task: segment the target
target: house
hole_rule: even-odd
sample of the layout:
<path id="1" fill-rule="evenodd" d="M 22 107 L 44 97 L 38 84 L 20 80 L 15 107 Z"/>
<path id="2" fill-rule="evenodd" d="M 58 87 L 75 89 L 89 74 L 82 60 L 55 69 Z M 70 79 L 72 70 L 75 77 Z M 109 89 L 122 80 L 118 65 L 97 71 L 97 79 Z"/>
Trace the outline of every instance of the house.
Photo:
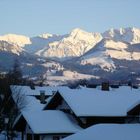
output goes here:
<path id="1" fill-rule="evenodd" d="M 16 117 L 12 126 L 14 130 L 20 132 L 22 140 L 24 139 L 31 140 L 44 140 L 46 139 L 57 140 L 70 135 L 78 132 L 82 130 L 82 128 L 86 128 L 93 125 L 98 126 L 97 124 L 106 124 L 110 125 L 114 123 L 120 124 L 131 123 L 132 125 L 139 122 L 140 102 L 140 96 L 139 89 L 130 89 L 130 87 L 124 86 L 117 88 L 109 88 L 109 90 L 101 90 L 101 87 L 99 87 L 92 89 L 81 87 L 78 89 L 70 89 L 67 87 L 35 87 L 35 89 L 32 89 L 26 86 L 21 87 L 16 85 L 16 89 L 11 87 L 12 91 L 12 97 L 20 112 Z"/>
<path id="2" fill-rule="evenodd" d="M 140 124 L 97 124 L 99 125 L 95 125 L 90 127 L 75 134 L 67 137 L 61 140 L 139 140 L 140 138 Z"/>
<path id="3" fill-rule="evenodd" d="M 89 89 L 85 88 L 79 89 L 70 89 L 66 91 L 64 90 L 60 90 L 53 95 L 53 96 L 49 101 L 45 107 L 44 110 L 60 110 L 64 112 L 66 112 L 73 115 L 78 122 L 81 127 L 86 128 L 94 124 L 103 123 L 127 123 L 138 122 L 140 121 L 138 116 L 140 111 L 140 96 L 139 89 L 136 89 L 130 90 L 130 87 L 124 87 L 126 86 L 115 89 L 111 89 L 108 91 L 104 91 L 97 89 Z"/>
<path id="4" fill-rule="evenodd" d="M 41 87 L 35 87 L 35 89 L 30 89 L 30 87 L 24 86 L 11 86 L 12 94 L 13 99 L 19 110 L 19 112 L 14 121 L 12 126 L 13 130 L 20 132 L 21 138 L 22 140 L 26 139 L 27 140 L 43 140 L 47 139 L 54 140 L 58 140 L 63 137 L 65 137 L 76 132 L 81 130 L 82 129 L 76 122 L 72 115 L 63 112 L 58 110 L 43 110 L 46 104 L 50 99 L 53 94 L 56 87 Z M 66 87 L 57 87 L 58 88 L 62 89 L 61 88 L 66 90 L 68 88 Z M 44 92 L 43 92 L 43 96 L 41 91 L 46 91 Z"/>
<path id="5" fill-rule="evenodd" d="M 71 134 L 73 134 L 81 130 L 82 130 L 75 122 L 75 121 L 72 116 L 61 111 L 51 110 L 47 111 L 23 111 L 22 113 L 22 117 L 19 118 L 16 122 L 13 127 L 14 129 L 20 131 L 18 132 L 22 132 L 22 139 L 31 140 L 48 140 L 46 139 L 53 140 L 58 140 L 67 136 Z"/>

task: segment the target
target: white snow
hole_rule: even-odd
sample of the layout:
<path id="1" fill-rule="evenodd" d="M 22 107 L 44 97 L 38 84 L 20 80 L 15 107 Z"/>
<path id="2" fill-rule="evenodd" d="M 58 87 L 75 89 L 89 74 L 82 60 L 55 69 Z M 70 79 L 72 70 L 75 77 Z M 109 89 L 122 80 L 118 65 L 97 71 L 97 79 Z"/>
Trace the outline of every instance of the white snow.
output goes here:
<path id="1" fill-rule="evenodd" d="M 46 111 L 35 111 L 27 112 L 23 112 L 23 115 L 30 127 L 35 134 L 43 134 L 60 133 L 74 133 L 80 130 L 82 130 L 74 121 L 71 117 L 60 111 L 53 110 L 50 110 Z"/>
<path id="2" fill-rule="evenodd" d="M 12 92 L 14 94 L 15 88 L 21 90 L 21 94 L 25 95 L 25 97 L 27 104 L 25 108 L 21 109 L 21 112 L 30 127 L 35 134 L 40 134 L 63 133 L 74 133 L 79 132 L 76 134 L 71 136 L 64 139 L 65 140 L 93 140 L 93 139 L 100 140 L 104 139 L 111 140 L 133 140 L 139 140 L 138 138 L 140 135 L 139 131 L 140 129 L 140 124 L 105 124 L 95 125 L 89 128 L 82 130 L 75 121 L 73 117 L 63 112 L 56 110 L 43 110 L 46 104 L 41 104 L 39 100 L 32 95 L 38 95 L 39 90 L 45 90 L 47 95 L 52 95 L 53 91 L 59 91 L 61 95 L 65 100 L 66 102 L 77 116 L 126 116 L 128 111 L 140 103 L 140 89 L 132 89 L 127 86 L 122 86 L 116 89 L 110 88 L 110 91 L 104 91 L 100 90 L 101 86 L 95 89 L 92 89 L 84 87 L 80 87 L 79 89 L 70 89 L 67 87 L 35 87 L 35 90 L 31 90 L 29 86 L 23 86 L 23 91 L 20 86 L 11 86 Z M 18 121 L 21 116 L 19 114 L 15 123 Z M 51 97 L 45 101 L 51 102 Z M 15 99 L 15 95 L 11 96 Z"/>
<path id="3" fill-rule="evenodd" d="M 90 127 L 75 134 L 67 137 L 62 140 L 139 140 L 140 138 L 140 132 L 139 134 L 140 128 L 140 124 L 98 124 L 100 125 L 95 125 Z"/>
<path id="4" fill-rule="evenodd" d="M 99 66 L 106 71 L 111 71 L 116 68 L 115 67 L 114 63 L 110 57 L 110 54 L 106 53 L 106 48 L 105 43 L 106 45 L 106 40 L 102 40 L 101 43 L 97 44 L 95 49 L 93 48 L 86 54 L 81 57 L 80 60 L 80 64 L 85 65 L 97 65 Z"/>
<path id="5" fill-rule="evenodd" d="M 131 59 L 135 60 L 139 60 L 140 58 L 139 52 L 130 52 L 126 50 L 132 45 L 123 42 L 110 40 L 106 40 L 106 42 L 104 46 L 106 49 L 106 54 L 107 54 L 112 58 L 120 59 L 129 60 L 133 60 Z"/>
<path id="6" fill-rule="evenodd" d="M 77 116 L 126 116 L 128 111 L 134 107 L 138 104 L 140 103 L 140 98 L 139 89 L 135 90 L 131 90 L 130 87 L 121 87 L 123 88 L 116 89 L 112 89 L 109 91 L 104 91 L 97 89 L 90 89 L 86 88 L 71 90 L 73 89 L 69 90 L 65 91 L 66 90 L 59 90 L 59 91 L 61 95 L 65 100 Z"/>
<path id="7" fill-rule="evenodd" d="M 45 106 L 45 104 L 41 104 L 39 99 L 32 95 L 38 95 L 38 91 L 43 90 L 45 90 L 47 94 L 48 95 L 52 95 L 55 90 L 55 93 L 58 89 L 62 89 L 66 91 L 70 88 L 66 87 L 40 87 L 36 86 L 35 89 L 36 90 L 31 90 L 30 87 L 26 86 L 11 86 L 12 92 L 12 96 L 17 105 L 22 113 L 18 116 L 17 117 L 14 123 L 14 125 L 17 123 L 22 114 L 25 119 L 30 127 L 34 133 L 38 134 L 42 134 L 61 133 L 74 133 L 82 129 L 76 124 L 74 118 L 73 120 L 72 116 L 67 115 L 64 113 L 60 111 L 51 110 L 47 111 L 43 111 L 43 109 Z M 16 98 L 17 94 L 16 94 L 18 90 L 21 95 L 25 95 L 24 96 L 23 104 L 26 101 L 25 107 L 20 109 L 21 102 L 19 105 L 16 101 Z M 46 102 L 50 100 L 51 97 L 50 96 L 47 100 L 46 98 Z"/>
<path id="8" fill-rule="evenodd" d="M 131 44 L 135 44 L 140 43 L 140 29 L 136 28 L 132 27 L 134 28 L 129 28 L 111 29 L 103 33 L 104 34 L 87 32 L 81 29 L 77 28 L 72 30 L 69 34 L 65 35 L 58 35 L 48 34 L 48 33 L 40 35 L 36 37 L 30 38 L 22 35 L 10 34 L 0 36 L 0 40 L 6 41 L 14 46 L 7 47 L 9 46 L 6 46 L 3 48 L 0 46 L 1 51 L 3 49 L 6 51 L 10 51 L 14 53 L 19 55 L 19 52 L 21 52 L 25 50 L 30 52 L 31 53 L 41 56 L 48 57 L 60 58 L 61 60 L 65 60 L 68 58 L 74 57 L 81 56 L 90 50 L 93 49 L 93 54 L 88 56 L 84 56 L 80 63 L 83 65 L 88 64 L 101 66 L 101 68 L 107 71 L 109 71 L 115 69 L 115 66 L 112 60 L 112 58 L 119 59 L 131 60 L 132 57 L 135 60 L 139 60 L 140 58 L 139 52 L 134 52 L 132 53 L 127 50 Z M 98 43 L 102 41 L 100 40 L 107 40 L 101 47 Z M 100 50 L 98 52 L 94 51 L 94 49 L 100 47 Z M 101 48 L 102 48 L 104 49 L 102 51 Z"/>
<path id="9" fill-rule="evenodd" d="M 113 28 L 109 30 L 104 32 L 103 35 L 104 38 L 108 38 L 112 39 L 116 41 L 124 41 L 129 43 L 134 44 L 140 43 L 140 29 L 136 28 L 132 27 L 134 28 L 127 28 L 113 29 Z"/>
<path id="10" fill-rule="evenodd" d="M 17 45 L 22 47 L 27 44 L 31 44 L 30 38 L 22 35 L 10 34 L 6 34 L 8 35 L 0 36 L 0 40 L 6 41 L 14 45 Z"/>
<path id="11" fill-rule="evenodd" d="M 42 110 L 44 108 L 45 104 L 41 104 L 39 99 L 38 99 L 34 96 L 40 95 L 40 91 L 43 91 L 41 90 L 45 91 L 45 95 L 51 96 L 52 95 L 58 90 L 65 90 L 65 91 L 69 90 L 69 88 L 64 86 L 60 87 L 52 87 L 48 86 L 44 87 L 35 86 L 35 89 L 34 90 L 32 89 L 28 86 L 20 86 L 14 85 L 10 87 L 12 91 L 12 96 L 16 104 L 17 102 L 17 95 L 23 99 L 23 104 L 25 101 L 25 105 L 24 108 L 21 108 L 21 111 L 26 112 L 26 111 L 30 112 L 28 111 Z M 47 101 L 48 100 L 50 99 L 46 99 L 46 103 Z M 20 109 L 20 106 L 19 107 Z"/>
<path id="12" fill-rule="evenodd" d="M 35 86 L 35 89 L 32 89 L 28 86 L 22 86 L 16 85 L 12 85 L 10 86 L 13 93 L 15 92 L 19 92 L 20 94 L 27 95 L 35 95 L 33 96 L 38 95 L 40 95 L 40 91 L 43 91 L 41 90 L 45 91 L 45 95 L 49 95 L 49 96 L 53 94 L 52 91 L 57 91 L 59 89 L 66 89 L 64 90 L 70 89 L 68 87 L 64 86 L 56 86 L 58 87 L 54 86 L 45 86 L 39 87 L 41 86 Z"/>
<path id="13" fill-rule="evenodd" d="M 25 96 L 25 99 L 27 103 L 26 107 L 23 111 L 41 110 L 43 109 L 45 105 L 40 103 L 40 100 L 36 99 L 33 95 L 40 95 L 40 90 L 44 90 L 47 96 L 48 95 L 53 95 L 54 92 L 59 91 L 61 95 L 69 105 L 78 117 L 79 116 L 126 116 L 128 111 L 140 103 L 140 89 L 132 89 L 131 91 L 130 87 L 124 86 L 120 87 L 117 89 L 110 89 L 110 91 L 103 91 L 97 88 L 95 89 L 85 88 L 83 87 L 79 89 L 70 89 L 67 87 L 63 86 L 49 87 L 51 86 L 45 87 L 35 87 L 35 90 L 31 90 L 30 87 L 26 86 L 20 87 L 21 86 L 16 86 L 16 91 L 18 87 L 20 91 L 19 92 Z M 11 87 L 13 94 L 13 98 L 17 99 L 16 98 L 16 94 L 14 94 L 15 88 L 12 88 L 15 86 L 11 86 Z"/>
<path id="14" fill-rule="evenodd" d="M 41 53 L 44 55 L 42 56 L 53 57 L 57 57 L 61 58 L 68 57 L 76 56 L 80 56 L 89 50 L 102 39 L 102 38 L 101 34 L 97 33 L 89 33 L 80 29 L 74 29 L 68 36 L 63 38 L 59 41 L 56 41 L 49 44 L 49 48 L 45 51 L 46 50 L 42 50 Z"/>
<path id="15" fill-rule="evenodd" d="M 96 66 L 96 65 L 100 66 L 103 70 L 108 71 L 112 70 L 111 71 L 115 70 L 116 67 L 113 60 L 114 58 L 120 60 L 140 60 L 140 57 L 139 52 L 132 51 L 128 51 L 129 48 L 134 47 L 128 43 L 119 41 L 115 41 L 112 39 L 104 38 L 106 39 L 104 39 L 87 53 L 80 58 L 80 64 L 85 65 L 92 65 Z M 139 47 L 138 45 L 137 47 Z"/>
<path id="16" fill-rule="evenodd" d="M 47 73 L 43 76 L 48 78 L 47 79 L 47 80 L 43 83 L 51 85 L 52 86 L 58 86 L 66 84 L 70 81 L 85 79 L 96 78 L 94 79 L 99 79 L 99 77 L 97 76 L 85 74 L 79 73 L 75 71 L 73 71 L 63 70 L 62 76 L 60 75 L 61 76 L 57 76 L 53 75 L 53 71 L 47 71 Z"/>
<path id="17" fill-rule="evenodd" d="M 23 48 L 17 45 L 13 44 L 3 41 L 1 41 L 0 44 L 0 51 L 5 51 L 13 53 L 19 55 L 23 50 Z"/>
<path id="18" fill-rule="evenodd" d="M 39 37 L 47 39 L 50 37 L 53 37 L 53 35 L 48 33 L 44 33 L 44 34 L 39 35 Z"/>
<path id="19" fill-rule="evenodd" d="M 99 77 L 97 76 L 90 75 L 86 74 L 82 74 L 75 71 L 71 71 L 65 70 L 67 71 L 63 71 L 63 76 L 69 78 L 70 81 L 70 79 L 73 80 L 78 79 L 76 80 L 81 79 L 88 79 L 92 78 L 99 79 Z"/>

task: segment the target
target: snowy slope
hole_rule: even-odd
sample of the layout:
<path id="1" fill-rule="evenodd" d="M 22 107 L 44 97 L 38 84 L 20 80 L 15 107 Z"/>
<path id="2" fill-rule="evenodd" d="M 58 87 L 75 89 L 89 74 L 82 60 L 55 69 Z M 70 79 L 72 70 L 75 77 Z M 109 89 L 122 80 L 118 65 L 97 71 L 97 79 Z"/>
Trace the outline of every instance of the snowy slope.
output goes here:
<path id="1" fill-rule="evenodd" d="M 88 52 L 81 57 L 80 60 L 79 59 L 81 65 L 98 65 L 103 69 L 107 71 L 111 71 L 110 70 L 115 68 L 115 66 L 112 60 L 109 56 L 110 55 L 106 53 L 106 40 L 104 39 L 93 48 Z"/>
<path id="2" fill-rule="evenodd" d="M 114 41 L 108 43 L 109 48 L 114 48 L 119 51 L 111 53 L 113 57 L 117 58 L 116 57 L 116 53 L 120 53 L 122 59 L 122 53 L 124 53 L 120 47 L 120 46 L 124 47 L 126 45 L 123 43 L 135 44 L 140 43 L 140 29 L 134 28 L 129 28 L 111 29 L 105 32 L 101 35 L 100 33 L 90 33 L 78 28 L 77 28 L 73 30 L 72 30 L 70 34 L 64 35 L 55 35 L 47 33 L 34 37 L 30 38 L 25 36 L 13 34 L 3 35 L 5 36 L 0 36 L 0 40 L 6 41 L 11 44 L 22 47 L 24 47 L 24 49 L 30 53 L 36 54 L 36 55 L 45 57 L 56 58 L 65 58 L 81 56 L 91 49 L 95 47 L 96 44 L 100 42 L 103 38 L 107 38 Z M 128 54 L 124 56 L 126 59 Z M 137 53 L 136 58 L 138 55 Z"/>
<path id="3" fill-rule="evenodd" d="M 83 65 L 88 65 L 86 64 L 95 65 L 99 65 L 102 69 L 107 70 L 114 69 L 116 67 L 113 61 L 113 59 L 116 59 L 120 61 L 123 60 L 137 60 L 137 62 L 140 58 L 140 44 L 131 45 L 131 44 L 125 42 L 117 41 L 110 39 L 106 38 L 108 39 L 104 39 L 88 52 L 83 55 L 80 59 L 80 63 Z"/>
<path id="4" fill-rule="evenodd" d="M 51 38 L 49 37 L 53 37 L 53 35 L 48 33 L 44 34 L 46 33 L 39 35 L 39 37 L 46 39 Z"/>
<path id="5" fill-rule="evenodd" d="M 37 53 L 39 55 L 41 54 L 46 57 L 54 57 L 63 58 L 80 56 L 89 50 L 102 39 L 102 38 L 101 34 L 97 33 L 89 33 L 80 29 L 74 29 L 69 35 L 63 38 L 61 39 L 63 40 L 53 42 L 49 44 L 49 47 L 46 51 L 46 48 L 45 48 Z"/>
<path id="6" fill-rule="evenodd" d="M 3 41 L 1 40 L 6 41 L 9 43 L 14 44 L 12 45 L 17 45 L 22 47 L 26 45 L 27 44 L 31 44 L 30 38 L 22 35 L 10 34 L 6 34 L 8 35 L 0 36 L 0 40 Z"/>
<path id="7" fill-rule="evenodd" d="M 5 60 L 9 61 L 12 59 L 6 59 L 7 53 L 12 56 L 16 54 L 22 59 L 22 55 L 26 53 L 26 55 L 30 55 L 27 61 L 28 63 L 23 62 L 23 66 L 26 72 L 33 71 L 34 66 L 34 72 L 37 71 L 42 75 L 46 72 L 52 80 L 55 75 L 56 79 L 61 79 L 60 76 L 62 76 L 66 79 L 71 79 L 74 77 L 78 79 L 85 77 L 90 77 L 90 75 L 97 76 L 101 75 L 101 73 L 105 72 L 113 72 L 121 68 L 129 73 L 131 67 L 132 72 L 132 68 L 138 71 L 140 63 L 140 29 L 134 28 L 129 28 L 111 29 L 107 31 L 102 34 L 98 33 L 93 33 L 87 32 L 78 28 L 73 30 L 69 34 L 63 35 L 55 35 L 47 33 L 33 37 L 29 38 L 29 37 L 19 35 L 11 34 L 0 36 L 0 47 L 1 67 L 3 67 L 3 64 L 6 65 Z M 40 57 L 44 57 L 44 62 L 40 61 L 37 61 L 37 59 L 32 59 L 33 57 L 41 59 Z M 46 60 L 53 60 L 54 64 L 50 66 Z M 95 71 L 100 73 L 96 75 Z M 53 65 L 58 63 L 59 60 L 59 65 Z M 71 74 L 71 77 L 67 76 Z M 28 70 L 25 68 L 28 67 Z M 30 63 L 30 59 L 32 60 Z"/>
<path id="8" fill-rule="evenodd" d="M 35 37 L 30 38 L 31 42 L 31 44 L 26 45 L 24 48 L 25 50 L 31 53 L 35 54 L 39 56 L 43 56 L 48 57 L 44 55 L 48 49 L 49 48 L 49 44 L 53 42 L 58 41 L 65 37 L 67 35 L 56 35 L 45 33 L 47 34 L 43 34 Z"/>
<path id="9" fill-rule="evenodd" d="M 140 43 L 140 29 L 136 28 L 132 27 L 134 28 L 125 28 L 115 29 L 111 29 L 107 31 L 106 31 L 102 34 L 104 38 L 108 38 L 112 39 L 116 41 L 123 41 L 133 44 Z"/>
<path id="10" fill-rule="evenodd" d="M 19 55 L 23 50 L 22 48 L 17 45 L 11 44 L 5 41 L 0 41 L 0 51 L 8 52 Z"/>

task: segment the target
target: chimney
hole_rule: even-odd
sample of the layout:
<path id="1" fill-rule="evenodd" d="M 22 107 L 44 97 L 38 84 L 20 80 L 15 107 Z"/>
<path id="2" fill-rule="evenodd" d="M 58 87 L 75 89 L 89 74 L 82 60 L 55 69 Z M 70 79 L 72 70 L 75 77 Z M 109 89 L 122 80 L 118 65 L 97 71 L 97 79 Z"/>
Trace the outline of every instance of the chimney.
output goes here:
<path id="1" fill-rule="evenodd" d="M 40 103 L 45 104 L 46 103 L 45 98 L 46 100 L 45 95 L 45 91 L 44 90 L 40 90 Z"/>
<path id="2" fill-rule="evenodd" d="M 102 85 L 101 89 L 104 91 L 109 91 L 109 82 L 103 82 Z"/>
<path id="3" fill-rule="evenodd" d="M 58 91 L 52 91 L 52 95 L 55 95 L 57 92 Z"/>

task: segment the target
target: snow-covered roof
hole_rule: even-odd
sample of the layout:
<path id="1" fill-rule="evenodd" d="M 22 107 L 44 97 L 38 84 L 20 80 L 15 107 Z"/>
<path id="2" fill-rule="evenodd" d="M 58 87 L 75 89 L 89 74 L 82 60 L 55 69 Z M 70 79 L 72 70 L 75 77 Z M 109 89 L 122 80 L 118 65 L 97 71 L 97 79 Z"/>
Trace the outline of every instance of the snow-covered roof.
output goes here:
<path id="1" fill-rule="evenodd" d="M 35 111 L 39 111 L 43 110 L 43 109 L 45 106 L 45 104 L 41 104 L 40 100 L 39 100 L 35 97 L 34 96 L 26 95 L 21 96 L 21 100 L 18 102 L 16 101 L 19 99 L 15 98 L 17 97 L 15 93 L 15 96 L 14 95 L 12 96 L 19 109 L 21 113 L 19 116 L 18 115 L 14 122 L 13 126 L 13 128 L 21 117 L 22 117 L 23 113 L 26 113 L 27 111 L 27 113 Z"/>
<path id="2" fill-rule="evenodd" d="M 23 111 L 29 111 L 42 110 L 44 108 L 45 104 L 43 104 L 39 101 L 41 100 L 36 99 L 36 97 L 32 96 L 25 96 L 26 105 L 25 106 L 22 110 Z"/>
<path id="3" fill-rule="evenodd" d="M 23 115 L 28 124 L 33 132 L 37 134 L 43 134 L 60 133 L 74 133 L 80 130 L 82 130 L 82 128 L 81 128 L 76 124 L 74 119 L 64 113 L 60 111 L 53 110 L 49 110 L 47 111 L 29 111 L 23 112 Z"/>
<path id="4" fill-rule="evenodd" d="M 31 96 L 29 91 L 29 95 L 22 90 L 20 91 L 22 92 L 16 92 L 12 91 L 12 96 L 15 103 L 15 105 L 16 103 L 21 113 L 25 112 L 34 111 L 39 111 L 43 110 L 43 109 L 45 106 L 45 104 L 42 104 L 41 101 L 34 96 Z M 48 101 L 51 97 L 50 97 L 45 100 L 47 103 L 47 99 Z M 27 85 L 26 88 L 28 89 Z"/>
<path id="5" fill-rule="evenodd" d="M 64 86 L 57 87 L 45 86 L 43 87 L 35 86 L 35 89 L 32 89 L 28 86 L 21 86 L 17 85 L 14 85 L 10 86 L 12 92 L 12 96 L 15 102 L 18 106 L 21 111 L 21 104 L 23 105 L 24 103 L 24 108 L 23 106 L 22 111 L 29 110 L 33 111 L 36 110 L 42 110 L 44 108 L 45 104 L 41 104 L 39 99 L 38 99 L 34 96 L 39 95 L 40 95 L 40 91 L 43 90 L 45 91 L 45 95 L 49 95 L 50 97 L 46 99 L 46 103 L 51 97 L 51 95 L 53 95 L 54 90 L 55 92 L 60 89 L 61 90 L 67 91 L 68 87 Z"/>
<path id="6" fill-rule="evenodd" d="M 38 134 L 43 133 L 41 134 L 57 133 L 74 133 L 82 129 L 78 126 L 73 118 L 60 111 L 51 110 L 47 111 L 43 111 L 45 104 L 41 104 L 40 100 L 35 97 L 30 95 L 38 95 L 36 94 L 35 94 L 34 90 L 32 90 L 27 86 L 17 86 L 16 89 L 16 91 L 18 87 L 21 91 L 18 92 L 17 90 L 17 93 L 13 87 L 12 96 L 15 102 L 19 108 L 21 112 L 21 116 L 20 114 L 15 121 L 14 125 L 16 125 L 21 117 L 22 115 L 34 133 Z M 51 91 L 56 91 L 59 89 L 61 89 L 61 87 L 44 87 L 43 89 L 46 89 L 47 91 L 53 92 Z M 43 87 L 36 87 L 35 90 L 42 90 L 42 88 Z M 62 87 L 63 91 L 65 89 L 66 91 L 67 87 Z M 46 99 L 46 101 L 50 100 L 51 97 L 50 97 Z M 22 104 L 23 101 L 23 108 L 21 108 Z M 46 92 L 48 93 L 50 92 Z M 21 100 L 20 98 L 21 96 Z M 26 91 L 28 92 L 25 92 Z"/>
<path id="7" fill-rule="evenodd" d="M 57 86 L 59 87 L 53 86 L 46 86 L 38 87 L 40 86 L 35 86 L 35 89 L 31 89 L 30 86 L 25 86 L 13 85 L 9 86 L 11 87 L 12 92 L 19 91 L 20 91 L 20 93 L 27 95 L 40 95 L 40 91 L 43 91 L 41 90 L 45 91 L 45 95 L 52 95 L 54 90 L 55 91 L 56 91 L 60 89 L 65 89 L 66 90 L 69 88 L 65 86 Z"/>
<path id="8" fill-rule="evenodd" d="M 98 124 L 100 125 L 95 125 L 88 128 L 77 133 L 67 137 L 62 140 L 139 140 L 140 138 L 140 124 Z"/>
<path id="9" fill-rule="evenodd" d="M 135 89 L 131 90 L 130 87 L 121 87 L 117 89 L 112 89 L 109 91 L 104 91 L 97 89 L 91 89 L 85 88 L 73 90 L 69 90 L 65 91 L 63 90 L 59 90 L 59 91 L 61 95 L 77 116 L 83 116 L 81 117 L 88 116 L 126 116 L 128 111 L 140 103 L 140 91 L 139 89 Z"/>
<path id="10" fill-rule="evenodd" d="M 39 100 L 33 96 L 29 96 L 32 95 L 40 95 L 39 91 L 41 90 L 45 90 L 47 95 L 51 95 L 53 91 L 59 91 L 61 95 L 77 116 L 122 116 L 126 116 L 128 111 L 140 103 L 140 89 L 132 89 L 131 91 L 131 88 L 127 86 L 122 86 L 116 89 L 111 88 L 110 91 L 104 91 L 100 90 L 100 87 L 94 89 L 82 87 L 79 89 L 68 89 L 70 88 L 64 86 L 52 87 L 46 86 L 48 87 L 35 87 L 35 90 L 33 90 L 28 86 L 11 86 L 12 91 L 12 95 L 14 94 L 15 88 L 20 90 L 20 94 L 21 93 L 26 96 L 25 97 L 26 103 L 26 108 L 24 108 L 24 112 L 26 110 L 30 110 L 32 111 L 37 110 L 41 110 L 43 109 L 45 105 L 40 103 L 40 100 Z M 51 99 L 47 99 L 47 101 L 50 100 L 51 102 Z M 13 96 L 14 98 L 18 96 Z"/>

